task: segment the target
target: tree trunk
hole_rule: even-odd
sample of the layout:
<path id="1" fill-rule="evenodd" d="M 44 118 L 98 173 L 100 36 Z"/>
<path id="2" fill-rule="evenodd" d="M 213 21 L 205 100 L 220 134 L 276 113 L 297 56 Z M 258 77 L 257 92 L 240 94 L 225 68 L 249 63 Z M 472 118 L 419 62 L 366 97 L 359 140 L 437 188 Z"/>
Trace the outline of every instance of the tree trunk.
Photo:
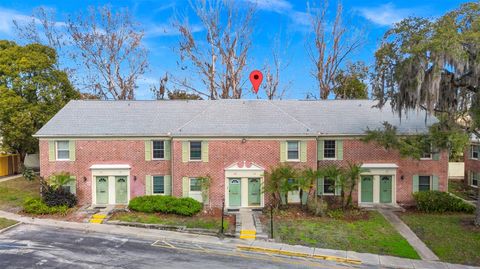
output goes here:
<path id="1" fill-rule="evenodd" d="M 480 188 L 478 188 L 477 197 L 476 210 L 474 222 L 475 226 L 480 227 Z"/>
<path id="2" fill-rule="evenodd" d="M 347 201 L 347 205 L 346 206 L 347 208 L 351 205 L 352 201 L 352 196 L 353 190 L 355 186 L 353 183 L 350 187 L 349 193 Z"/>

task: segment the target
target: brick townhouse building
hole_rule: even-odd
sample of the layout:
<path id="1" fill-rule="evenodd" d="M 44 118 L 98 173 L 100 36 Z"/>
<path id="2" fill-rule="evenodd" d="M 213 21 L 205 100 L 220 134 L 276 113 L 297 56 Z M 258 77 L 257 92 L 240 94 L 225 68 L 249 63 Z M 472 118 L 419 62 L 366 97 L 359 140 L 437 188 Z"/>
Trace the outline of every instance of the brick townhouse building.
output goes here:
<path id="1" fill-rule="evenodd" d="M 465 179 L 465 183 L 470 186 L 478 188 L 480 185 L 480 138 L 472 134 L 470 141 L 469 145 L 468 145 L 464 155 Z"/>
<path id="2" fill-rule="evenodd" d="M 373 143 L 365 143 L 359 140 L 367 129 L 381 128 L 386 120 L 398 128 L 399 133 L 406 135 L 425 132 L 428 126 L 437 120 L 433 118 L 426 119 L 424 114 L 412 112 L 400 119 L 388 108 L 380 109 L 373 107 L 376 102 L 369 100 L 288 101 L 246 100 L 202 100 L 197 101 L 71 101 L 34 135 L 39 138 L 41 175 L 45 177 L 63 171 L 68 172 L 76 179 L 70 186 L 70 190 L 76 193 L 81 204 L 105 205 L 110 204 L 125 204 L 134 197 L 144 195 L 167 195 L 191 197 L 202 201 L 201 188 L 198 178 L 207 176 L 211 178 L 208 200 L 204 202 L 216 207 L 221 206 L 223 200 L 228 208 L 249 207 L 262 207 L 268 204 L 270 198 L 261 190 L 264 183 L 264 172 L 280 164 L 289 164 L 297 168 L 309 167 L 315 169 L 333 164 L 345 165 L 349 162 L 362 163 L 366 171 L 361 178 L 355 193 L 355 201 L 361 205 L 374 203 L 401 204 L 412 202 L 412 192 L 426 190 L 447 190 L 448 156 L 446 152 L 428 153 L 420 160 L 401 158 L 398 152 L 385 149 Z M 335 195 L 332 179 L 320 178 L 317 182 L 316 191 L 317 195 Z M 290 202 L 299 202 L 298 194 L 293 192 L 288 195 Z"/>

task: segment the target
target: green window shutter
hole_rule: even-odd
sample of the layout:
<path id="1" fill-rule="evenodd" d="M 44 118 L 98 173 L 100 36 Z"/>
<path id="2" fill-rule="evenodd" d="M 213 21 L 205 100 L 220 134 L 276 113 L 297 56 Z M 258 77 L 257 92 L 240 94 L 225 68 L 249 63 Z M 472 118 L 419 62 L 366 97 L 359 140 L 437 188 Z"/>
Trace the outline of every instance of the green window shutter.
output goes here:
<path id="1" fill-rule="evenodd" d="M 75 161 L 76 159 L 76 141 L 74 140 L 70 140 L 69 143 L 69 153 L 70 161 Z"/>
<path id="2" fill-rule="evenodd" d="M 468 171 L 468 176 L 467 174 L 468 178 L 468 185 L 472 185 L 473 183 L 473 179 L 474 175 L 473 171 Z"/>
<path id="3" fill-rule="evenodd" d="M 280 141 L 280 162 L 285 162 L 286 160 L 286 153 L 287 155 L 286 150 L 287 142 L 285 141 Z"/>
<path id="4" fill-rule="evenodd" d="M 188 162 L 189 160 L 189 142 L 187 141 L 183 141 L 182 144 L 182 162 Z"/>
<path id="5" fill-rule="evenodd" d="M 145 195 L 152 195 L 152 176 L 150 175 L 146 175 L 145 182 Z"/>
<path id="6" fill-rule="evenodd" d="M 432 159 L 438 161 L 440 158 L 440 152 L 438 150 L 434 150 L 436 151 L 432 153 Z"/>
<path id="7" fill-rule="evenodd" d="M 317 180 L 317 195 L 323 195 L 324 191 L 324 177 L 319 177 Z"/>
<path id="8" fill-rule="evenodd" d="M 307 160 L 307 142 L 305 141 L 300 141 L 300 161 L 302 162 L 306 162 Z"/>
<path id="9" fill-rule="evenodd" d="M 432 190 L 434 190 L 438 191 L 439 189 L 439 177 L 435 175 L 433 175 L 432 178 Z"/>
<path id="10" fill-rule="evenodd" d="M 72 181 L 71 181 L 66 185 L 70 187 L 70 192 L 75 195 L 76 195 L 76 176 L 71 176 Z"/>
<path id="11" fill-rule="evenodd" d="M 189 195 L 189 178 L 187 177 L 183 177 L 182 180 L 182 196 L 184 197 L 188 197 Z"/>
<path id="12" fill-rule="evenodd" d="M 165 140 L 164 143 L 164 159 L 166 160 L 170 160 L 171 158 L 171 141 L 169 140 Z"/>
<path id="13" fill-rule="evenodd" d="M 419 190 L 419 175 L 414 175 L 413 178 L 413 184 L 412 189 L 413 187 L 413 193 L 418 192 Z"/>
<path id="14" fill-rule="evenodd" d="M 172 179 L 171 175 L 165 175 L 164 178 L 164 194 L 167 195 L 172 195 Z"/>
<path id="15" fill-rule="evenodd" d="M 317 156 L 318 160 L 323 160 L 324 154 L 324 140 L 318 140 L 317 143 Z"/>
<path id="16" fill-rule="evenodd" d="M 48 141 L 49 151 L 49 161 L 55 161 L 56 157 L 55 150 L 55 141 Z"/>
<path id="17" fill-rule="evenodd" d="M 339 160 L 343 160 L 343 140 L 336 140 L 336 159 Z"/>
<path id="18" fill-rule="evenodd" d="M 472 147 L 473 146 L 469 145 L 467 147 L 467 153 L 468 155 L 467 154 L 468 159 L 472 159 Z"/>
<path id="19" fill-rule="evenodd" d="M 151 161 L 152 157 L 152 141 L 150 140 L 145 140 L 145 160 L 147 161 Z"/>
<path id="20" fill-rule="evenodd" d="M 338 180 L 336 180 L 334 184 L 335 184 L 335 195 L 341 195 L 341 187 L 337 184 Z"/>
<path id="21" fill-rule="evenodd" d="M 202 141 L 201 144 L 201 156 L 202 162 L 208 162 L 209 160 L 209 154 L 208 141 Z"/>

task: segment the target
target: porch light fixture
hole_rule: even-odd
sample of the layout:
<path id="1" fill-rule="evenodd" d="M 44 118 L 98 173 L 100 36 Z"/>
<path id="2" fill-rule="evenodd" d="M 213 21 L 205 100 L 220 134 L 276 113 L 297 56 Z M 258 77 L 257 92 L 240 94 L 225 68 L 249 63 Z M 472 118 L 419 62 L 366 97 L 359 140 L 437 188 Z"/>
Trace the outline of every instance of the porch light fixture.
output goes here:
<path id="1" fill-rule="evenodd" d="M 401 175 L 400 179 L 401 177 L 401 180 L 404 180 L 404 175 Z"/>
<path id="2" fill-rule="evenodd" d="M 137 177 L 135 176 L 133 178 L 135 182 L 137 179 Z"/>
<path id="3" fill-rule="evenodd" d="M 87 181 L 87 177 L 85 176 L 83 176 L 83 181 L 86 182 Z"/>
<path id="4" fill-rule="evenodd" d="M 242 141 L 242 143 L 246 143 L 246 138 L 243 138 Z"/>

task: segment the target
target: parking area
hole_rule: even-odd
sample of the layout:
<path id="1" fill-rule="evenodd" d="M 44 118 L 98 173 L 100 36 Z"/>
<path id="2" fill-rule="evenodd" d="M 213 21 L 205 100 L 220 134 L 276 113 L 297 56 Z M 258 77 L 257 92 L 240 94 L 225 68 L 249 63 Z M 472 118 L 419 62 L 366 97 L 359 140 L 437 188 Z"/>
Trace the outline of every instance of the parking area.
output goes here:
<path id="1" fill-rule="evenodd" d="M 307 258 L 283 257 L 279 255 L 255 253 L 246 251 L 240 251 L 234 247 L 228 247 L 216 244 L 195 244 L 172 240 L 167 241 L 163 240 L 151 241 L 138 238 L 130 238 L 94 233 L 87 233 L 75 230 L 52 228 L 25 224 L 16 227 L 0 235 L 0 268 L 174 268 L 297 268 L 367 268 L 363 266 L 337 263 L 332 261 L 311 260 Z"/>

